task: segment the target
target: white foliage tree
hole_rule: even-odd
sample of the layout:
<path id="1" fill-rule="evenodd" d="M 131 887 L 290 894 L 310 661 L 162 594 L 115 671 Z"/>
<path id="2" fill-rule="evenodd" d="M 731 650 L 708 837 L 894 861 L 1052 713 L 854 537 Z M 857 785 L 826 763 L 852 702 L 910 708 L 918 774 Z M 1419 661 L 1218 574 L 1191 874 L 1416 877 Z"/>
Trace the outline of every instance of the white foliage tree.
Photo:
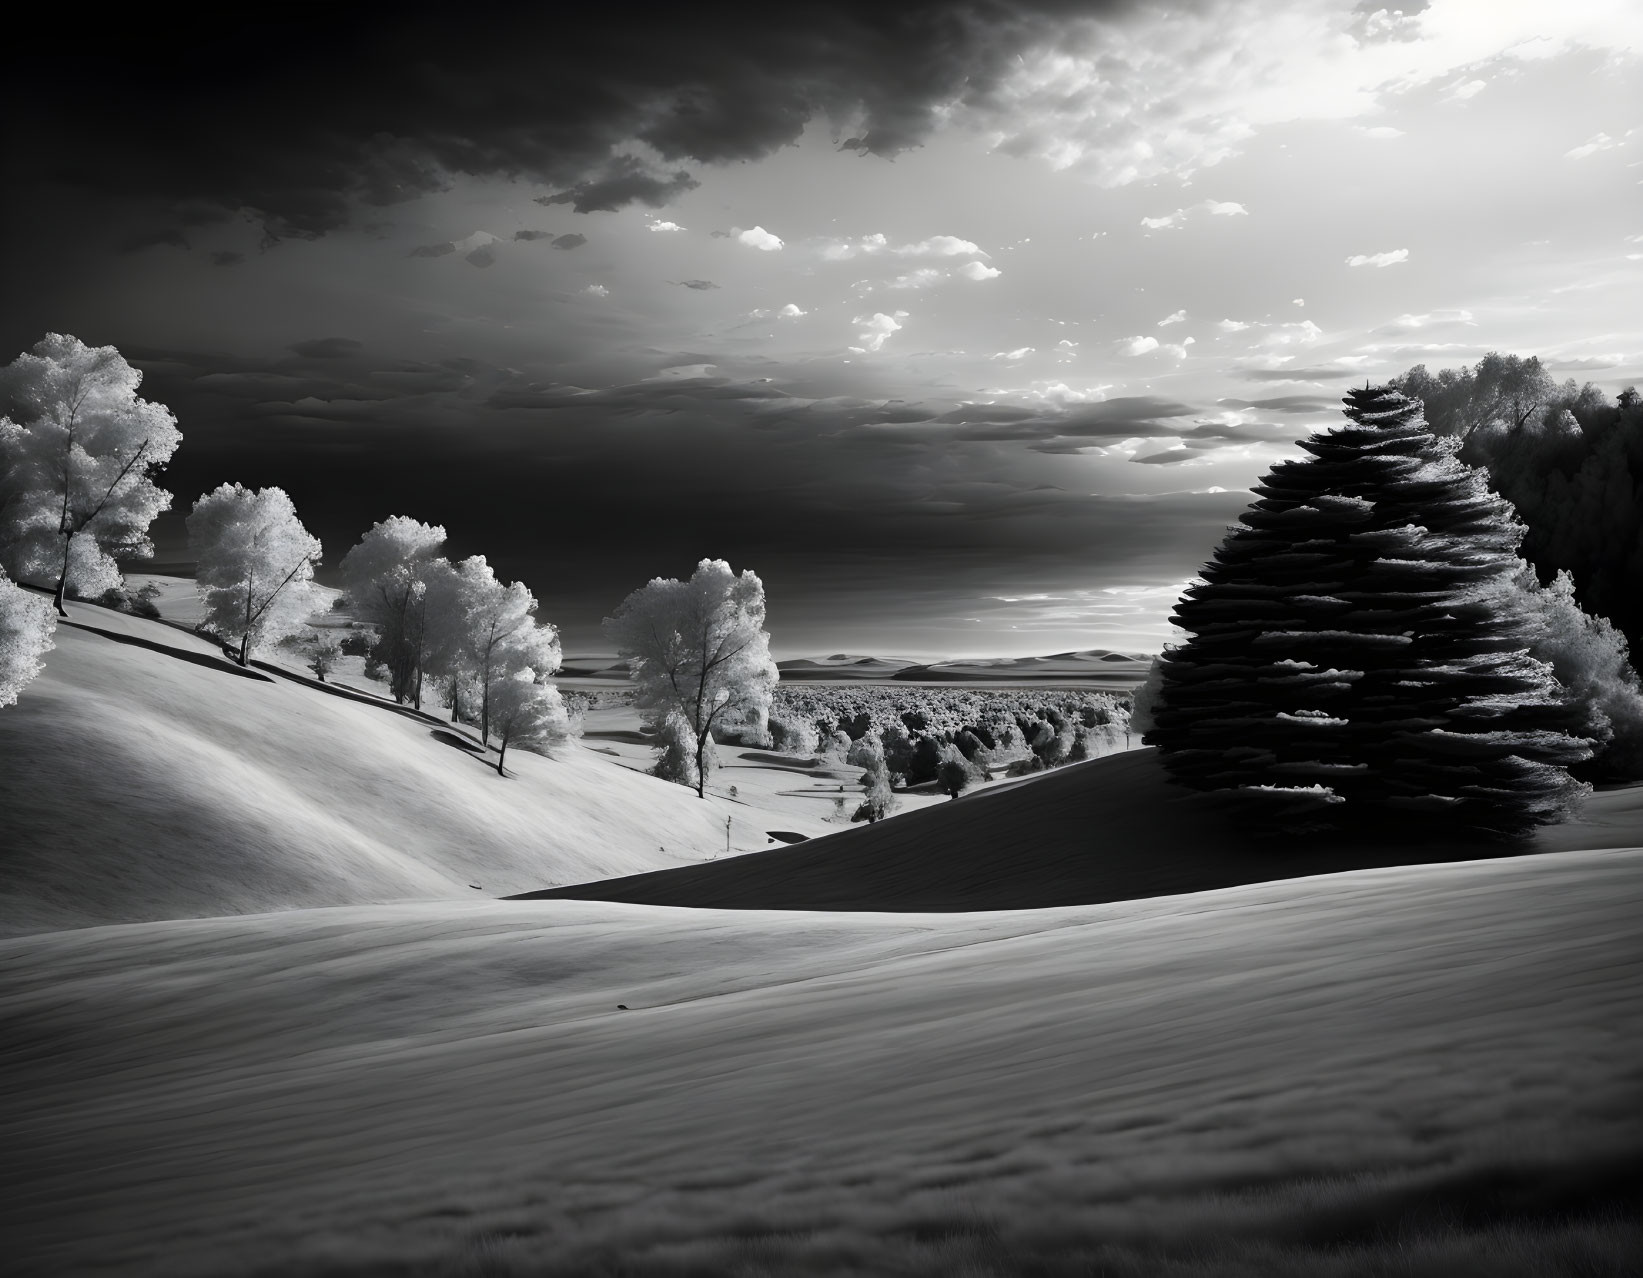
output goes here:
<path id="1" fill-rule="evenodd" d="M 457 564 L 455 588 L 461 605 L 461 629 L 456 638 L 450 660 L 473 674 L 481 694 L 480 723 L 482 740 L 490 740 L 492 696 L 500 680 L 508 678 L 520 667 L 530 667 L 543 677 L 558 671 L 562 659 L 557 629 L 536 619 L 537 600 L 521 582 L 501 583 L 483 556 L 473 556 Z"/>
<path id="2" fill-rule="evenodd" d="M 208 627 L 227 642 L 238 641 L 238 662 L 245 667 L 251 655 L 287 636 L 301 633 L 309 615 L 322 605 L 313 590 L 313 570 L 321 555 L 321 543 L 304 529 L 287 494 L 277 486 L 255 491 L 227 482 L 197 500 L 186 522 L 191 550 L 197 561 L 196 580 Z"/>
<path id="3" fill-rule="evenodd" d="M 726 561 L 702 559 L 689 581 L 658 578 L 630 594 L 605 624 L 605 631 L 629 665 L 640 711 L 659 729 L 675 714 L 683 719 L 694 747 L 695 789 L 704 797 L 712 729 L 717 722 L 754 714 L 767 715 L 779 673 L 769 653 L 763 584 L 750 569 L 736 575 Z"/>
<path id="4" fill-rule="evenodd" d="M 1548 587 L 1540 587 L 1531 568 L 1523 569 L 1509 588 L 1526 594 L 1536 622 L 1532 630 L 1530 654 L 1551 666 L 1570 703 L 1580 707 L 1586 719 L 1579 729 L 1596 742 L 1595 771 L 1612 779 L 1631 780 L 1643 779 L 1643 688 L 1629 662 L 1626 638 L 1605 618 L 1585 613 L 1577 602 L 1571 573 L 1561 570 Z"/>
<path id="5" fill-rule="evenodd" d="M 42 672 L 42 655 L 53 648 L 56 619 L 50 604 L 46 599 L 27 590 L 0 574 L 0 709 L 15 704 L 23 688 Z"/>
<path id="6" fill-rule="evenodd" d="M 499 776 L 505 776 L 504 761 L 509 745 L 541 754 L 572 736 L 572 723 L 561 696 L 544 675 L 525 665 L 494 681 L 489 694 L 490 718 L 499 742 L 496 766 Z"/>
<path id="7" fill-rule="evenodd" d="M 148 529 L 154 517 L 170 506 L 170 494 L 153 483 L 152 473 L 170 461 L 182 437 L 168 408 L 136 397 L 142 376 L 111 346 L 92 348 L 70 335 L 52 333 L 0 371 L 0 399 L 20 420 L 0 416 L 0 549 L 11 574 L 56 581 L 54 605 L 62 616 L 67 591 L 91 597 L 122 584 L 116 557 L 152 555 Z"/>
<path id="8" fill-rule="evenodd" d="M 430 576 L 437 575 L 446 533 L 443 527 L 424 524 L 405 516 L 394 516 L 376 523 L 345 556 L 338 567 L 342 585 L 357 618 L 374 626 L 379 634 L 376 657 L 388 671 L 391 692 L 397 701 L 420 706 L 427 651 L 427 613 Z"/>

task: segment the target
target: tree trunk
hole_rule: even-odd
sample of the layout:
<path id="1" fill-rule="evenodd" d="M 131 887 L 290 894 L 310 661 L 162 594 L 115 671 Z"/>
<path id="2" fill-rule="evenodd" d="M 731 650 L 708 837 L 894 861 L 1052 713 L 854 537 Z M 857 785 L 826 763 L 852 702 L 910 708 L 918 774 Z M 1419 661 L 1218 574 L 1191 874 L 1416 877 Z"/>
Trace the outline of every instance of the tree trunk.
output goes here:
<path id="1" fill-rule="evenodd" d="M 705 755 L 705 744 L 708 734 L 698 734 L 696 748 L 696 762 L 698 777 L 696 789 L 697 788 L 698 799 L 705 798 L 705 774 L 706 770 Z"/>
<path id="2" fill-rule="evenodd" d="M 64 618 L 68 616 L 65 605 L 66 582 L 70 559 L 70 551 L 74 534 L 69 533 L 65 542 L 63 561 L 59 578 L 54 595 L 54 605 L 59 616 Z"/>
<path id="3" fill-rule="evenodd" d="M 243 635 L 238 655 L 238 664 L 242 667 L 248 667 L 249 631 Z"/>
<path id="4" fill-rule="evenodd" d="M 507 739 L 505 735 L 501 742 L 499 753 L 496 765 L 499 776 L 506 777 L 503 766 L 507 745 Z"/>

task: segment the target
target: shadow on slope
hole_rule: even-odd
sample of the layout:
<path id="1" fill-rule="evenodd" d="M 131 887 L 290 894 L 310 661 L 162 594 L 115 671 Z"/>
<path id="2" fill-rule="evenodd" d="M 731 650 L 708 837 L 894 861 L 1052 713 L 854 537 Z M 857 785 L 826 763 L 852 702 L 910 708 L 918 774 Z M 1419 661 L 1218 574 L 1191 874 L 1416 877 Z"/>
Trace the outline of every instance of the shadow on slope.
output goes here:
<path id="1" fill-rule="evenodd" d="M 524 894 L 512 899 L 591 899 L 671 906 L 788 910 L 951 911 L 1044 908 L 1198 892 L 1244 884 L 1385 866 L 1477 859 L 1529 852 L 1643 845 L 1643 787 L 1598 793 L 1589 802 L 1584 819 L 1518 843 L 1422 838 L 1417 827 L 1398 839 L 1255 838 L 1233 827 L 1213 801 L 1168 784 L 1151 748 L 1109 756 L 898 818 L 809 841 L 799 846 L 771 849 L 721 861 Z"/>
<path id="2" fill-rule="evenodd" d="M 59 619 L 60 626 L 81 630 L 123 644 L 134 646 L 226 674 L 266 682 L 271 681 L 268 675 L 213 656 L 205 652 L 187 650 L 137 635 L 91 625 L 81 622 Z"/>

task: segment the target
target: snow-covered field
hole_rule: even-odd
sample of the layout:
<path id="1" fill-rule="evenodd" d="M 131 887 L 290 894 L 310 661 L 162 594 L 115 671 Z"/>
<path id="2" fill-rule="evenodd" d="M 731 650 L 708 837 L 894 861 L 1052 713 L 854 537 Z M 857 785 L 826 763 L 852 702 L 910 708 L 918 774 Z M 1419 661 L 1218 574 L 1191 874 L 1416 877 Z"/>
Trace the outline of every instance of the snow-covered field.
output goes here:
<path id="1" fill-rule="evenodd" d="M 1598 795 L 1583 822 L 1546 833 L 1538 855 L 1382 868 L 1232 886 L 1214 875 L 1235 846 L 1198 811 L 1164 799 L 1148 751 L 1078 765 L 824 841 L 663 876 L 644 903 L 488 900 L 507 892 L 698 863 L 723 851 L 724 816 L 763 829 L 804 829 L 782 787 L 821 783 L 794 771 L 708 801 L 635 772 L 589 743 L 550 760 L 519 754 L 505 780 L 438 721 L 278 675 L 237 673 L 209 643 L 161 624 L 76 605 L 41 678 L 0 720 L 5 848 L 0 871 L 0 1147 L 10 1188 L 0 1199 L 1 1270 L 26 1274 L 650 1274 L 1625 1275 L 1643 1242 L 1636 1211 L 1643 1160 L 1643 789 Z M 792 882 L 831 909 L 683 909 L 700 890 L 735 897 Z M 1012 876 L 1050 899 L 1109 902 L 1007 911 L 910 913 L 939 883 L 947 912 L 1001 899 Z M 1120 884 L 1108 897 L 1070 894 L 1093 875 Z"/>

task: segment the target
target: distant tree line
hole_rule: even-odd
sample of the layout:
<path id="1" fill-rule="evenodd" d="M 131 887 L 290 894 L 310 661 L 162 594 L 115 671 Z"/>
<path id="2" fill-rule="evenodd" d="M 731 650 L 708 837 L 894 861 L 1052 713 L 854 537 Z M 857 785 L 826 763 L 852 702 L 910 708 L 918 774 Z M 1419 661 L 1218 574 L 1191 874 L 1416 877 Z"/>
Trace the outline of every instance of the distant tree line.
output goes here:
<path id="1" fill-rule="evenodd" d="M 1391 380 L 1391 386 L 1424 403 L 1426 418 L 1435 434 L 1461 440 L 1460 459 L 1485 470 L 1491 487 L 1510 502 L 1527 528 L 1520 550 L 1545 586 L 1560 572 L 1569 573 L 1575 598 L 1586 612 L 1609 619 L 1625 637 L 1633 655 L 1643 650 L 1643 396 L 1628 386 L 1612 401 L 1592 383 L 1556 382 L 1537 358 L 1490 353 L 1475 365 L 1430 373 L 1422 364 Z"/>
<path id="2" fill-rule="evenodd" d="M 1129 716 L 1123 698 L 1110 693 L 1037 693 L 1021 691 L 808 684 L 779 688 L 763 735 L 731 727 L 723 739 L 865 769 L 860 781 L 868 795 L 854 819 L 875 820 L 888 812 L 887 799 L 898 789 L 935 783 L 940 791 L 954 798 L 980 781 L 998 775 L 1019 776 L 1101 756 L 1125 747 Z"/>

